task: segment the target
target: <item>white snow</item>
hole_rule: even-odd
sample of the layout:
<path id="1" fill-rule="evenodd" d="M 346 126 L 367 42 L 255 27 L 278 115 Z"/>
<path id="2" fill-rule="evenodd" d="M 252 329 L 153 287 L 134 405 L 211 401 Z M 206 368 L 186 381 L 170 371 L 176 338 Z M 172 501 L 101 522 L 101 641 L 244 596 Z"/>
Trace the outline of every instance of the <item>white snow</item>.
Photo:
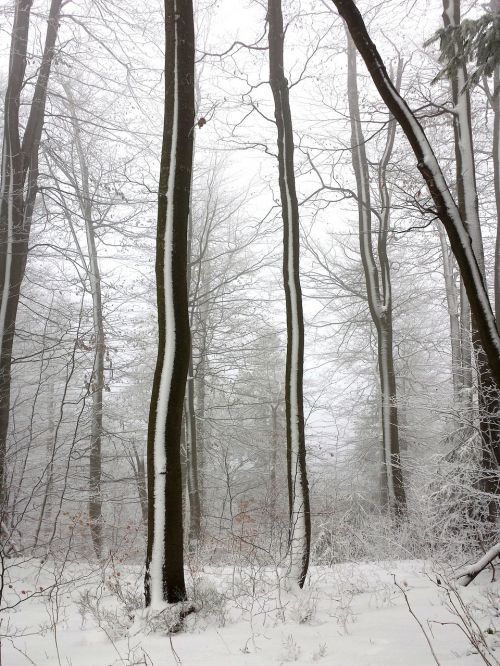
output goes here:
<path id="1" fill-rule="evenodd" d="M 165 427 L 169 401 L 174 361 L 176 334 L 174 310 L 174 292 L 172 278 L 173 230 L 174 218 L 174 189 L 175 185 L 179 103 L 178 96 L 177 22 L 174 22 L 174 54 L 174 84 L 173 121 L 167 193 L 167 209 L 164 246 L 164 265 L 165 331 L 166 341 L 157 407 L 154 446 L 155 475 L 154 492 L 154 537 L 150 567 L 151 583 L 151 608 L 162 607 L 164 602 L 163 589 L 164 539 L 165 519 L 166 458 L 165 451 Z M 177 8 L 174 1 L 174 14 Z"/>
<path id="2" fill-rule="evenodd" d="M 12 666 L 24 666 L 31 663 L 40 666 L 111 666 L 141 664 L 152 666 L 211 666 L 309 664 L 372 666 L 429 666 L 435 663 L 421 628 L 409 612 L 403 594 L 394 581 L 406 592 L 411 608 L 424 628 L 442 666 L 475 666 L 483 663 L 455 622 L 461 623 L 447 607 L 446 585 L 436 585 L 436 573 L 432 564 L 419 561 L 345 564 L 312 569 L 304 590 L 297 595 L 284 590 L 282 573 L 249 566 L 243 569 L 200 569 L 195 574 L 194 582 L 200 610 L 186 619 L 184 631 L 168 637 L 158 628 L 151 633 L 152 622 L 141 613 L 136 621 L 127 618 L 115 590 L 142 593 L 142 572 L 139 567 L 120 565 L 102 574 L 84 562 L 68 563 L 64 569 L 52 562 L 33 561 L 28 564 L 19 563 L 8 572 L 7 602 L 18 605 L 2 614 L 2 663 Z M 484 574 L 479 582 L 458 591 L 473 613 L 490 647 L 498 645 L 496 632 L 500 627 L 499 618 L 487 610 L 488 604 L 499 600 L 500 586 Z M 89 610 L 92 606 L 99 608 L 96 614 Z"/>

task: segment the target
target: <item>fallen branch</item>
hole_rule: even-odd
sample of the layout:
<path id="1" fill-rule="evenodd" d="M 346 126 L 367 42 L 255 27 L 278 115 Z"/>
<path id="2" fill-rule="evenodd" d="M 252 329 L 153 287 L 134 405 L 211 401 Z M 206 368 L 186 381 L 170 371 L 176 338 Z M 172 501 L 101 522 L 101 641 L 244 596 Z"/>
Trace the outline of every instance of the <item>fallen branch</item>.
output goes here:
<path id="1" fill-rule="evenodd" d="M 466 568 L 457 578 L 458 583 L 463 586 L 469 585 L 478 575 L 482 571 L 496 558 L 500 556 L 500 543 L 498 543 L 491 548 L 475 563 Z"/>

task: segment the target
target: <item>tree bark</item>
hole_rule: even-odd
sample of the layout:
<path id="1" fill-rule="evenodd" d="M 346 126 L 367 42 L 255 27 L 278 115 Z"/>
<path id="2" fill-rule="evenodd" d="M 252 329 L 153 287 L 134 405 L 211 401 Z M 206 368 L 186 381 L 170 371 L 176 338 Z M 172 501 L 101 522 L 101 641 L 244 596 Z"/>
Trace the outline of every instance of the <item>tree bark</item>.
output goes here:
<path id="1" fill-rule="evenodd" d="M 359 235 L 360 251 L 365 279 L 369 309 L 377 334 L 378 361 L 381 401 L 381 417 L 383 452 L 382 463 L 385 469 L 383 477 L 387 484 L 387 498 L 391 512 L 397 517 L 406 512 L 406 498 L 400 456 L 396 380 L 394 368 L 393 349 L 392 300 L 390 266 L 387 251 L 387 242 L 390 214 L 390 197 L 387 185 L 387 168 L 393 148 L 396 127 L 393 119 L 389 126 L 386 146 L 379 167 L 379 187 L 381 203 L 380 229 L 378 239 L 378 256 L 380 268 L 380 277 L 373 249 L 370 180 L 364 138 L 361 124 L 357 78 L 356 48 L 348 33 L 348 95 L 351 130 L 351 145 L 352 159 L 356 180 L 359 217 Z M 400 84 L 402 72 L 400 63 L 397 75 L 396 90 Z"/>
<path id="2" fill-rule="evenodd" d="M 278 136 L 278 150 L 279 180 L 284 231 L 284 247 L 283 270 L 286 301 L 287 329 L 287 346 L 285 392 L 287 435 L 287 466 L 290 520 L 290 575 L 297 580 L 300 587 L 304 584 L 309 564 L 311 531 L 309 493 L 306 464 L 306 451 L 304 431 L 303 396 L 304 329 L 299 268 L 299 214 L 295 183 L 293 154 L 294 150 L 293 128 L 290 108 L 288 83 L 284 73 L 283 53 L 284 45 L 284 33 L 281 0 L 268 0 L 270 83 L 273 95 Z"/>
<path id="3" fill-rule="evenodd" d="M 190 354 L 187 273 L 187 233 L 189 213 L 194 122 L 194 39 L 193 8 L 191 0 L 165 0 L 165 109 L 158 198 L 158 211 L 156 271 L 159 337 L 158 355 L 153 384 L 148 433 L 148 501 L 149 507 L 145 586 L 145 606 L 162 606 L 164 602 L 175 603 L 186 599 L 184 571 L 181 455 L 181 432 L 183 407 Z"/>
<path id="4" fill-rule="evenodd" d="M 12 352 L 21 284 L 24 276 L 27 258 L 32 215 L 37 193 L 38 171 L 38 154 L 45 113 L 48 82 L 55 50 L 62 0 L 51 0 L 44 50 L 24 135 L 21 142 L 19 111 L 27 58 L 27 48 L 31 9 L 34 0 L 17 0 L 12 33 L 7 90 L 5 98 L 4 131 L 1 165 L 0 198 L 0 514 L 1 524 L 4 524 L 7 507 L 6 470 L 6 444 L 9 421 L 11 381 Z"/>

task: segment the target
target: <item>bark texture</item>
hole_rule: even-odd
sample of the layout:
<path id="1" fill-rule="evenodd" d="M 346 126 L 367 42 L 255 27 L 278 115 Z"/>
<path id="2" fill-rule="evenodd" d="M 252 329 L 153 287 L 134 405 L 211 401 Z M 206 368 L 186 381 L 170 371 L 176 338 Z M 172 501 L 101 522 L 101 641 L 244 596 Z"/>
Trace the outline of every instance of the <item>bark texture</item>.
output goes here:
<path id="1" fill-rule="evenodd" d="M 299 267 L 299 214 L 294 172 L 294 143 L 288 83 L 284 73 L 283 53 L 284 49 L 284 33 L 281 0 L 268 0 L 270 83 L 273 95 L 278 136 L 278 153 L 279 179 L 284 235 L 283 271 L 286 302 L 287 328 L 287 345 L 285 394 L 287 433 L 287 466 L 290 521 L 290 546 L 291 576 L 297 580 L 300 587 L 304 584 L 309 562 L 311 532 L 309 490 L 306 465 L 306 451 L 304 431 L 303 393 L 304 328 Z"/>
<path id="2" fill-rule="evenodd" d="M 193 8 L 191 0 L 165 0 L 165 108 L 158 201 L 156 269 L 159 339 L 158 357 L 153 383 L 148 433 L 148 499 L 149 507 L 145 586 L 146 606 L 180 602 L 186 599 L 184 572 L 181 454 L 181 436 L 183 405 L 190 354 L 187 275 L 187 236 L 190 200 L 194 121 L 194 41 Z"/>

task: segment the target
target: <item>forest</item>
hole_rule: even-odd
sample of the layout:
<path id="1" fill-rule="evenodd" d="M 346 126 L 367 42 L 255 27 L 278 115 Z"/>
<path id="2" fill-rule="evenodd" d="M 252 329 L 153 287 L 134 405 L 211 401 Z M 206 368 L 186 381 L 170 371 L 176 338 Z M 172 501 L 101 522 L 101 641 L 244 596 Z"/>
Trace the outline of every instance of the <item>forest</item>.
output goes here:
<path id="1" fill-rule="evenodd" d="M 247 666 L 324 664 L 331 666 L 500 666 L 500 324 L 500 4 L 495 0 L 0 0 L 0 641 L 0 666 Z"/>

